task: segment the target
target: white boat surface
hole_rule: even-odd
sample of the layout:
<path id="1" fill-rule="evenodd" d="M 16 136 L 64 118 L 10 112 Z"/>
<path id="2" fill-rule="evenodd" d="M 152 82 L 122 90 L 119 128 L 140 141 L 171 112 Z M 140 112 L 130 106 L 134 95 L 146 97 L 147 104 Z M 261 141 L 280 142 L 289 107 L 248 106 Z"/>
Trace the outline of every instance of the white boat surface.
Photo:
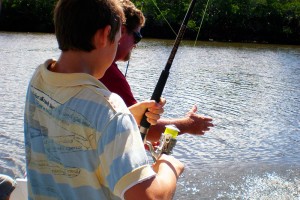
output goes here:
<path id="1" fill-rule="evenodd" d="M 10 197 L 10 200 L 26 200 L 28 199 L 27 184 L 27 179 L 25 178 L 17 178 L 16 180 L 17 184 L 16 187 L 12 193 Z"/>

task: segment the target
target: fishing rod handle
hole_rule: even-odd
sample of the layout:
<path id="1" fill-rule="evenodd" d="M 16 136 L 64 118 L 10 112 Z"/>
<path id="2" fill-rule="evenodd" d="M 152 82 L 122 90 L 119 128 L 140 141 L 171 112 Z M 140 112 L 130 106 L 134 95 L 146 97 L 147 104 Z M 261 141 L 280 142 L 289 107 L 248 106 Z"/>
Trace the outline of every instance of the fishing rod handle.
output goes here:
<path id="1" fill-rule="evenodd" d="M 156 102 L 160 102 L 160 98 L 162 94 L 164 88 L 169 75 L 169 71 L 163 70 L 161 74 L 157 84 L 151 97 L 151 100 L 155 100 Z M 140 131 L 142 138 L 142 139 L 144 142 L 145 143 L 146 136 L 148 132 L 150 125 L 151 124 L 147 121 L 147 117 L 145 115 L 146 112 L 145 112 L 141 121 L 140 126 Z"/>

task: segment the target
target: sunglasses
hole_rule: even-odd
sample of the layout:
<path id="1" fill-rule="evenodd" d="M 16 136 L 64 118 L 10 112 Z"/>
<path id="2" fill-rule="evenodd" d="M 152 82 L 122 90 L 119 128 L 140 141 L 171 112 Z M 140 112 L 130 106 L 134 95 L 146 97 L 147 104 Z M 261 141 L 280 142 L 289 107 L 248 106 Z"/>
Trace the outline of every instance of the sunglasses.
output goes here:
<path id="1" fill-rule="evenodd" d="M 136 44 L 140 42 L 142 38 L 142 36 L 140 32 L 133 32 L 134 40 L 134 44 Z"/>

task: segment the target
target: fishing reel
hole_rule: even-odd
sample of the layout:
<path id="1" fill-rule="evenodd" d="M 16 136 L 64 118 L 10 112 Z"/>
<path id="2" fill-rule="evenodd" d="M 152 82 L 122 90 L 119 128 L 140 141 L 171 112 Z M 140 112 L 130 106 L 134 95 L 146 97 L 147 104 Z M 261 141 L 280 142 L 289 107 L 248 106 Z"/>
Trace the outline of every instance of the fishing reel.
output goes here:
<path id="1" fill-rule="evenodd" d="M 149 148 L 149 150 L 154 161 L 155 162 L 161 154 L 165 154 L 169 155 L 172 154 L 173 148 L 175 147 L 177 140 L 176 138 L 180 130 L 174 125 L 167 125 L 165 130 L 164 133 L 163 132 L 159 141 L 159 146 L 155 148 L 154 147 L 151 142 L 147 141 L 146 142 Z"/>

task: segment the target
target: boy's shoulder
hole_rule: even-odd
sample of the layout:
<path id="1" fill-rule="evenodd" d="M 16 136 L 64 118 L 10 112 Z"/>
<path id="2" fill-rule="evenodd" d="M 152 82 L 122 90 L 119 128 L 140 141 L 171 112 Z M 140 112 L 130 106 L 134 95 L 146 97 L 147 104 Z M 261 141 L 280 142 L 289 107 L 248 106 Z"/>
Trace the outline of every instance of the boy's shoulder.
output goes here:
<path id="1" fill-rule="evenodd" d="M 46 94 L 51 94 L 51 97 L 61 104 L 63 104 L 72 98 L 74 98 L 81 102 L 80 105 L 85 105 L 89 107 L 88 104 L 92 104 L 89 106 L 103 106 L 115 112 L 120 112 L 129 114 L 130 112 L 127 107 L 122 98 L 118 95 L 109 91 L 105 85 L 101 83 L 98 79 L 88 74 L 82 73 L 59 73 L 51 72 L 48 68 L 52 63 L 57 62 L 53 59 L 50 59 L 45 62 L 39 66 L 35 73 L 32 84 L 33 85 L 38 88 Z"/>
<path id="2" fill-rule="evenodd" d="M 86 87 L 88 88 L 82 92 L 90 92 L 86 90 L 90 90 L 92 90 L 93 95 L 94 93 L 93 101 L 102 102 L 100 103 L 104 104 L 109 107 L 116 112 L 120 112 L 130 114 L 130 112 L 128 108 L 121 97 L 118 94 L 110 92 L 103 84 L 99 82 L 99 85 L 95 87 L 91 86 L 91 85 Z"/>

